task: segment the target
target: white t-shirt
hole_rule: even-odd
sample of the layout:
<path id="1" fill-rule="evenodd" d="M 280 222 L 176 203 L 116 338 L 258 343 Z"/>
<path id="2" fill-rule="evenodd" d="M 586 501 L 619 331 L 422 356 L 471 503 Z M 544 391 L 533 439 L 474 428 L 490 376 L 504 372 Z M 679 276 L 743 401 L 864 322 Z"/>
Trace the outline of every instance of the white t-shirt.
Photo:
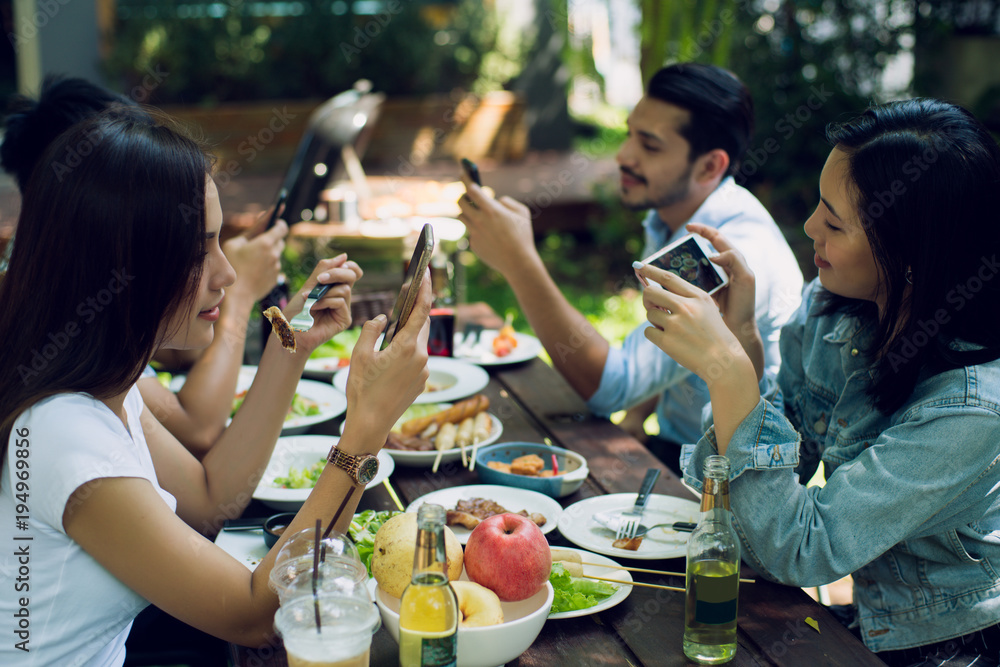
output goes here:
<path id="1" fill-rule="evenodd" d="M 70 495 L 87 481 L 111 477 L 147 478 L 172 510 L 176 511 L 176 498 L 160 488 L 139 420 L 143 405 L 138 389 L 133 386 L 124 401 L 129 429 L 106 405 L 86 394 L 59 394 L 37 403 L 18 418 L 12 431 L 0 481 L 0 665 L 58 665 L 62 667 L 121 666 L 125 657 L 124 644 L 134 618 L 149 603 L 120 582 L 66 535 L 61 521 Z"/>

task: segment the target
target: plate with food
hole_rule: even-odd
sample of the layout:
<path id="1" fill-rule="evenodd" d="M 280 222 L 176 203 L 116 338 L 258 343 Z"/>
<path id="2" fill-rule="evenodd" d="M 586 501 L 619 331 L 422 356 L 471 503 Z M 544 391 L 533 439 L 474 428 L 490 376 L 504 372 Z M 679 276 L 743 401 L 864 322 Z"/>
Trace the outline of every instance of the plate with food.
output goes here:
<path id="1" fill-rule="evenodd" d="M 437 403 L 455 401 L 475 394 L 487 386 L 490 377 L 485 370 L 476 365 L 462 360 L 444 357 L 429 357 L 428 362 L 429 377 L 425 391 L 413 403 Z M 341 392 L 346 392 L 349 368 L 344 368 L 333 375 L 333 386 Z"/>
<path id="2" fill-rule="evenodd" d="M 283 425 L 282 435 L 291 435 L 304 432 L 310 426 L 330 420 L 344 413 L 347 405 L 346 395 L 326 383 L 302 379 L 298 384 Z M 237 387 L 230 418 L 239 410 L 257 372 L 257 366 L 241 366 L 237 382 Z M 183 386 L 186 376 L 178 375 L 173 377 L 169 388 L 176 393 Z"/>
<path id="3" fill-rule="evenodd" d="M 264 473 L 252 497 L 275 509 L 286 511 L 296 511 L 309 495 L 325 465 L 328 452 L 340 439 L 334 436 L 306 435 L 279 438 Z M 390 476 L 395 466 L 392 457 L 383 450 L 378 453 L 379 467 L 377 475 L 365 488 L 371 488 Z"/>
<path id="4" fill-rule="evenodd" d="M 305 363 L 305 373 L 314 376 L 329 380 L 335 372 L 349 365 L 352 351 L 360 336 L 361 328 L 355 327 L 341 332 L 325 343 L 316 348 Z"/>
<path id="5" fill-rule="evenodd" d="M 505 329 L 497 330 L 483 330 L 477 338 L 473 335 L 473 341 L 466 341 L 462 332 L 455 333 L 454 350 L 454 357 L 481 366 L 497 366 L 521 363 L 535 358 L 543 348 L 539 339 L 530 335 Z"/>
<path id="6" fill-rule="evenodd" d="M 555 591 L 554 601 L 548 619 L 573 618 L 588 615 L 609 609 L 626 599 L 632 590 L 632 576 L 627 570 L 616 569 L 620 565 L 612 559 L 582 549 L 566 548 L 552 548 L 553 571 L 549 579 Z M 616 580 L 611 582 L 587 578 L 580 575 Z"/>
<path id="7" fill-rule="evenodd" d="M 462 450 L 464 446 L 466 460 L 471 461 L 475 449 L 497 442 L 503 431 L 502 423 L 496 416 L 488 412 L 489 401 L 484 395 L 480 394 L 456 403 L 424 403 L 411 405 L 392 428 L 383 451 L 387 451 L 398 464 L 413 467 L 430 467 L 462 459 Z M 439 442 L 444 449 L 439 452 L 438 447 Z M 340 429 L 342 435 L 344 427 L 342 422 Z"/>
<path id="8" fill-rule="evenodd" d="M 699 503 L 693 501 L 659 494 L 650 495 L 640 524 L 652 528 L 644 537 L 626 541 L 616 541 L 614 531 L 593 519 L 596 513 L 611 513 L 631 509 L 635 501 L 636 493 L 621 493 L 592 497 L 572 504 L 563 511 L 558 522 L 559 531 L 569 540 L 580 547 L 607 556 L 644 560 L 685 557 L 689 532 L 674 530 L 668 525 L 676 522 L 697 523 L 701 516 Z"/>
<path id="9" fill-rule="evenodd" d="M 406 508 L 406 512 L 417 512 L 419 507 L 425 503 L 441 504 L 445 509 L 447 516 L 446 521 L 461 544 L 465 544 L 474 527 L 489 516 L 506 513 L 523 514 L 537 524 L 543 533 L 548 533 L 555 529 L 563 509 L 556 500 L 540 493 L 519 488 L 497 485 L 468 485 L 443 489 L 426 494 L 416 499 Z"/>

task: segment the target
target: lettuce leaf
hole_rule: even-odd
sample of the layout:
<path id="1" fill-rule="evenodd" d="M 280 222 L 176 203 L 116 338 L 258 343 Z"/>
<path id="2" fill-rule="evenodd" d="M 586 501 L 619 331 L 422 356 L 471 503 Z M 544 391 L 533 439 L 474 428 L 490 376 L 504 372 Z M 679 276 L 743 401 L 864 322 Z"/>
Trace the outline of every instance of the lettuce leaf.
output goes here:
<path id="1" fill-rule="evenodd" d="M 549 579 L 554 589 L 554 599 L 550 613 L 557 613 L 585 609 L 593 606 L 617 592 L 617 587 L 613 584 L 589 579 L 573 578 L 562 564 L 557 562 L 553 564 Z"/>
<path id="2" fill-rule="evenodd" d="M 368 570 L 369 576 L 371 576 L 371 562 L 374 549 L 374 538 L 379 528 L 390 518 L 401 512 L 395 511 L 387 511 L 365 510 L 355 516 L 349 527 L 349 535 L 359 551 L 359 555 Z"/>

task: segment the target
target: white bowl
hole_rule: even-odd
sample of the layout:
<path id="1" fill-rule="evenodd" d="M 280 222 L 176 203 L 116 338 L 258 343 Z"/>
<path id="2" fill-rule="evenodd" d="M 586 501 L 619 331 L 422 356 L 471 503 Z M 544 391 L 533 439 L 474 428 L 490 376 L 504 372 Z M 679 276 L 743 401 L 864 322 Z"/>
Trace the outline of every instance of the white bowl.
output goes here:
<path id="1" fill-rule="evenodd" d="M 546 581 L 543 588 L 533 596 L 525 600 L 516 602 L 501 602 L 505 620 L 503 624 L 483 627 L 458 628 L 458 650 L 457 667 L 494 667 L 513 661 L 532 645 L 545 623 L 553 601 L 554 592 L 550 583 Z M 395 641 L 399 643 L 399 599 L 393 597 L 380 588 L 376 588 L 374 598 L 381 612 L 383 624 Z"/>

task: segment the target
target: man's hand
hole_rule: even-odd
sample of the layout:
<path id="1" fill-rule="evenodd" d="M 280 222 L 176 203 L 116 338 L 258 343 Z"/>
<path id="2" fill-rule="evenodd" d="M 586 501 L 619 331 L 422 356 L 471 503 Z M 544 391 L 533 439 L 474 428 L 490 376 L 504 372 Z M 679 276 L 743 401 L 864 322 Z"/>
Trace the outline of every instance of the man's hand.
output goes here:
<path id="1" fill-rule="evenodd" d="M 471 249 L 480 260 L 506 277 L 519 270 L 532 258 L 537 256 L 530 212 L 524 204 L 505 196 L 498 200 L 489 196 L 477 185 L 470 180 L 466 174 L 462 176 L 468 193 L 458 201 L 462 212 L 458 218 L 466 225 Z"/>

